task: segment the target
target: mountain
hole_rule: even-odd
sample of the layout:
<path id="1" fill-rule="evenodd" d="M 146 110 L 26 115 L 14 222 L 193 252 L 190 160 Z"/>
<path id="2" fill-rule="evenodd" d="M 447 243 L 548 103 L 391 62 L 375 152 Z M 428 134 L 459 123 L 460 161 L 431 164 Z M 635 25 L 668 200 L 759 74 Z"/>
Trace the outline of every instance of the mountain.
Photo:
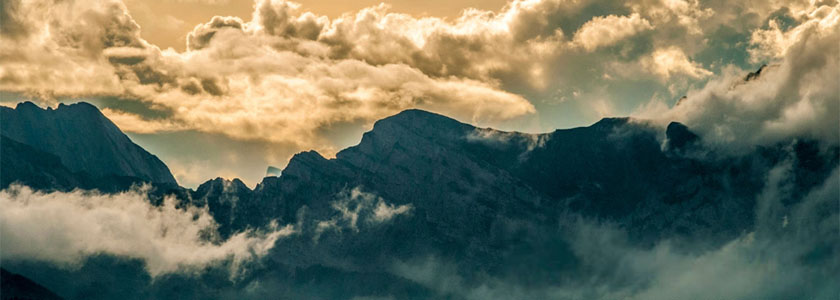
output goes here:
<path id="1" fill-rule="evenodd" d="M 16 182 L 37 190 L 53 190 L 68 191 L 78 188 L 89 190 L 98 190 L 104 192 L 115 192 L 127 190 L 134 184 L 148 181 L 137 177 L 113 175 L 93 176 L 85 170 L 73 171 L 64 165 L 58 156 L 34 148 L 26 144 L 20 143 L 0 134 L 0 188 L 5 188 Z M 172 192 L 178 189 L 177 185 L 170 183 L 159 183 L 153 185 L 162 188 L 158 193 L 161 197 L 165 192 Z"/>
<path id="2" fill-rule="evenodd" d="M 530 134 L 475 127 L 441 115 L 419 110 L 408 110 L 376 122 L 356 146 L 342 150 L 329 160 L 313 150 L 296 154 L 282 171 L 275 170 L 252 190 L 238 179 L 214 178 L 192 190 L 180 188 L 157 190 L 158 195 L 175 192 L 181 206 L 205 207 L 218 224 L 220 241 L 245 230 L 268 230 L 276 224 L 294 226 L 295 233 L 276 243 L 267 256 L 234 279 L 212 272 L 200 276 L 174 275 L 151 279 L 132 263 L 127 271 L 123 261 L 100 256 L 84 266 L 86 285 L 73 283 L 74 271 L 17 262 L 14 270 L 37 270 L 24 274 L 63 294 L 105 298 L 131 298 L 115 291 L 137 290 L 159 298 L 216 298 L 222 289 L 240 299 L 246 291 L 254 298 L 326 299 L 385 298 L 483 299 L 509 286 L 528 292 L 571 286 L 587 286 L 602 281 L 622 287 L 649 284 L 663 250 L 694 256 L 722 249 L 733 252 L 731 244 L 751 231 L 763 250 L 791 246 L 766 237 L 768 231 L 808 223 L 797 219 L 797 214 L 822 225 L 830 223 L 798 206 L 836 212 L 837 201 L 820 204 L 800 203 L 828 180 L 840 163 L 840 148 L 804 138 L 732 154 L 705 145 L 702 137 L 681 123 L 670 123 L 665 127 L 630 118 L 606 118 L 590 126 Z M 100 178 L 92 170 L 64 167 L 64 159 L 4 137 L 3 144 L 3 182 L 18 180 L 68 188 L 93 186 L 87 181 L 102 182 L 98 189 L 119 191 L 126 185 L 84 178 Z M 824 278 L 818 266 L 832 264 L 836 235 L 826 239 L 816 235 L 820 242 L 798 239 L 795 260 L 818 278 Z M 780 209 L 792 212 L 772 220 L 772 227 L 761 216 L 770 210 L 760 203 L 772 193 L 780 194 Z M 548 293 L 500 298 L 599 298 L 597 294 L 576 294 L 566 297 Z M 96 285 L 115 272 L 128 277 L 119 288 Z M 769 181 L 779 174 L 785 175 L 778 190 Z M 602 298 L 625 298 L 619 292 Z M 623 238 L 614 238 L 614 232 L 624 232 Z M 794 292 L 788 298 L 811 294 Z"/>
<path id="3" fill-rule="evenodd" d="M 30 102 L 22 102 L 14 108 L 0 107 L 0 118 L 2 122 L 0 133 L 7 138 L 59 158 L 62 165 L 72 172 L 84 172 L 95 177 L 112 176 L 112 175 L 138 178 L 144 181 L 158 183 L 177 184 L 166 165 L 156 157 L 135 144 L 94 106 L 84 102 L 68 105 L 62 104 L 56 109 L 49 108 L 43 109 Z"/>
<path id="4" fill-rule="evenodd" d="M 409 110 L 377 122 L 370 132 L 365 133 L 359 145 L 341 151 L 331 160 L 313 151 L 299 153 L 292 158 L 280 177 L 268 177 L 252 192 L 242 185 L 237 185 L 235 196 L 225 194 L 221 178 L 202 185 L 196 199 L 211 197 L 216 200 L 230 197 L 232 202 L 276 200 L 278 210 L 259 218 L 264 222 L 274 216 L 293 223 L 298 209 L 304 206 L 316 210 L 328 209 L 335 195 L 344 189 L 362 187 L 398 204 L 414 204 L 422 214 L 431 209 L 429 218 L 448 221 L 485 210 L 493 214 L 506 213 L 526 215 L 533 211 L 559 212 L 569 210 L 626 223 L 630 227 L 645 227 L 648 234 L 669 235 L 701 223 L 707 218 L 716 218 L 714 231 L 735 231 L 750 225 L 751 217 L 724 213 L 723 209 L 751 212 L 754 194 L 764 185 L 764 174 L 786 155 L 776 148 L 761 148 L 751 155 L 710 159 L 692 156 L 693 146 L 699 137 L 682 124 L 672 122 L 662 135 L 655 126 L 625 118 L 605 119 L 591 126 L 562 130 L 544 134 L 528 134 L 473 127 L 443 116 L 419 110 Z M 819 160 L 815 165 L 830 166 L 838 164 L 836 156 L 828 155 L 811 157 L 816 146 L 813 142 L 797 141 L 794 148 L 799 169 L 808 170 L 802 159 Z M 825 167 L 814 171 L 824 178 L 829 170 Z M 201 188 L 211 185 L 220 186 L 214 189 Z M 665 214 L 661 219 L 650 217 Z"/>
<path id="5" fill-rule="evenodd" d="M 838 147 L 819 152 L 819 142 L 803 140 L 784 145 L 758 148 L 751 154 L 730 157 L 699 146 L 699 137 L 682 124 L 672 122 L 665 131 L 641 121 L 624 118 L 604 119 L 591 126 L 556 131 L 544 134 L 528 134 L 473 127 L 443 116 L 419 110 L 409 110 L 377 122 L 358 145 L 339 152 L 334 159 L 327 159 L 313 151 L 299 153 L 292 158 L 280 177 L 268 177 L 252 191 L 241 185 L 217 179 L 204 185 L 218 188 L 206 189 L 193 199 L 211 199 L 206 203 L 240 203 L 236 205 L 210 205 L 210 212 L 231 232 L 280 220 L 281 224 L 298 222 L 303 211 L 307 218 L 328 219 L 336 214 L 335 202 L 349 190 L 356 189 L 382 198 L 392 205 L 411 205 L 413 215 L 383 232 L 355 236 L 350 240 L 341 235 L 319 242 L 322 254 L 276 257 L 284 264 L 326 264 L 362 266 L 378 259 L 407 258 L 405 253 L 432 252 L 486 272 L 515 272 L 498 270 L 506 266 L 560 273 L 568 262 L 559 261 L 557 266 L 546 269 L 542 261 L 518 261 L 536 249 L 563 252 L 557 241 L 543 238 L 563 225 L 562 215 L 580 215 L 617 224 L 629 232 L 636 243 L 646 246 L 667 238 L 697 247 L 696 241 L 703 241 L 706 247 L 715 247 L 754 227 L 756 199 L 765 185 L 766 176 L 780 161 L 791 160 L 797 171 L 792 202 L 796 202 L 819 182 L 823 182 L 838 163 Z M 530 224 L 520 231 L 506 232 L 508 224 Z M 344 257 L 340 261 L 324 262 L 312 257 Z M 238 215 L 251 224 L 226 221 Z M 379 258 L 358 253 L 380 253 Z M 230 185 L 237 187 L 233 191 L 222 187 Z"/>
<path id="6" fill-rule="evenodd" d="M 5 300 L 58 300 L 63 299 L 54 293 L 41 285 L 29 279 L 18 274 L 12 273 L 4 269 L 0 268 L 0 281 L 3 281 L 0 285 L 0 299 Z"/>
<path id="7" fill-rule="evenodd" d="M 16 181 L 21 182 L 35 189 L 53 189 L 68 190 L 77 187 L 85 187 L 89 176 L 85 173 L 75 173 L 62 164 L 60 158 L 52 154 L 35 149 L 29 145 L 23 144 L 9 138 L 4 135 L 0 135 L 0 181 L 0 186 L 4 188 Z"/>

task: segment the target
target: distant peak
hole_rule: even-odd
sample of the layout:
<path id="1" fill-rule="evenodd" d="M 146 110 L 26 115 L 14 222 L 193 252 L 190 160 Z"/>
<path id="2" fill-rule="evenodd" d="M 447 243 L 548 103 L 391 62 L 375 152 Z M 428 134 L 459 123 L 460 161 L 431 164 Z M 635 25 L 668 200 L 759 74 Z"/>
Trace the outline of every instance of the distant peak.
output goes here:
<path id="1" fill-rule="evenodd" d="M 268 166 L 266 172 L 266 176 L 264 177 L 273 176 L 277 177 L 281 176 L 282 172 L 282 169 L 272 166 Z"/>

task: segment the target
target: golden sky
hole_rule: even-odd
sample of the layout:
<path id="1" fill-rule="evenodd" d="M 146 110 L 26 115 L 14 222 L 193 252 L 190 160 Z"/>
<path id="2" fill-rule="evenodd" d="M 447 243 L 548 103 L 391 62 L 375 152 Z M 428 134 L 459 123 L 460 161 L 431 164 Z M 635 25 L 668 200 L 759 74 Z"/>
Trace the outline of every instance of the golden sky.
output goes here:
<path id="1" fill-rule="evenodd" d="M 836 88 L 840 61 L 840 2 L 807 0 L 736 2 L 687 0 L 529 0 L 389 1 L 389 10 L 372 0 L 358 1 L 208 0 L 4 0 L 0 13 L 0 104 L 8 105 L 29 99 L 46 105 L 82 101 L 91 102 L 143 147 L 160 156 L 182 185 L 193 186 L 217 176 L 244 178 L 251 186 L 262 179 L 267 165 L 282 167 L 294 153 L 314 149 L 327 156 L 356 143 L 375 121 L 414 107 L 440 113 L 468 123 L 507 130 L 542 132 L 591 124 L 605 117 L 630 116 L 661 122 L 680 121 L 708 138 L 725 142 L 768 143 L 790 134 L 840 140 L 836 127 L 840 102 Z M 742 85 L 743 76 L 767 63 L 760 79 Z"/>
<path id="2" fill-rule="evenodd" d="M 187 34 L 198 24 L 206 22 L 214 16 L 235 16 L 247 21 L 252 17 L 254 1 L 249 0 L 127 0 L 126 4 L 130 12 L 142 29 L 142 36 L 150 42 L 164 48 L 171 47 L 178 51 L 184 51 L 186 46 L 185 39 Z M 458 17 L 465 9 L 472 8 L 494 11 L 499 11 L 507 1 L 503 0 L 430 0 L 424 1 L 402 0 L 385 2 L 391 6 L 391 11 L 410 14 L 417 17 L 430 16 L 450 19 Z M 326 1 L 310 0 L 297 1 L 301 4 L 303 9 L 319 15 L 323 15 L 334 18 L 346 13 L 354 13 L 364 8 L 377 5 L 383 2 L 376 0 L 361 0 L 355 1 L 333 0 Z"/>

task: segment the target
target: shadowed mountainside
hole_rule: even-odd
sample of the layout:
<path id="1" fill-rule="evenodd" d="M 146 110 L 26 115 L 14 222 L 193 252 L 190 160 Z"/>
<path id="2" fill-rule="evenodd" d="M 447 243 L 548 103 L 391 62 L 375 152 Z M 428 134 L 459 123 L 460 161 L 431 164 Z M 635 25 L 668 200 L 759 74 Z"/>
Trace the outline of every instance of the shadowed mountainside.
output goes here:
<path id="1" fill-rule="evenodd" d="M 0 269 L 0 281 L 3 281 L 0 285 L 0 299 L 5 300 L 60 300 L 61 298 L 41 285 L 29 279 L 18 274 L 11 273 L 4 269 Z"/>
<path id="2" fill-rule="evenodd" d="M 292 223 L 297 233 L 278 242 L 266 257 L 243 278 L 228 282 L 215 270 L 199 277 L 175 275 L 153 280 L 141 276 L 126 285 L 157 297 L 215 297 L 223 290 L 240 292 L 255 282 L 271 282 L 258 288 L 254 298 L 283 294 L 290 298 L 349 299 L 355 296 L 391 296 L 399 298 L 462 298 L 456 289 L 420 275 L 406 274 L 407 270 L 445 271 L 458 286 L 482 286 L 490 279 L 528 289 L 566 285 L 612 274 L 593 266 L 579 246 L 582 223 L 608 224 L 626 233 L 630 246 L 648 250 L 665 240 L 677 250 L 695 254 L 719 248 L 757 227 L 759 199 L 767 195 L 768 175 L 787 165 L 783 206 L 792 207 L 827 180 L 838 165 L 838 147 L 809 140 L 793 140 L 783 144 L 755 148 L 752 152 L 734 155 L 707 148 L 700 137 L 681 124 L 673 123 L 664 128 L 628 118 L 607 118 L 589 126 L 536 135 L 473 127 L 440 115 L 419 110 L 409 110 L 378 121 L 359 143 L 328 160 L 313 150 L 294 155 L 279 177 L 267 177 L 252 190 L 239 180 L 215 178 L 194 189 L 156 189 L 157 196 L 175 191 L 181 204 L 207 208 L 219 226 L 219 236 L 223 239 L 244 230 Z M 116 183 L 90 183 L 87 176 L 61 164 L 65 161 L 3 138 L 3 183 L 18 181 L 39 189 L 97 188 L 105 191 L 124 190 L 142 178 L 130 177 Z M 73 285 L 74 272 L 23 263 L 12 266 L 17 270 L 33 269 L 37 279 L 65 295 L 87 295 L 83 291 L 98 288 L 96 279 Z M 84 265 L 88 273 L 138 272 L 136 265 L 110 262 Z M 833 246 L 817 245 L 809 256 L 808 266 L 830 262 Z M 133 297 L 111 289 L 102 289 L 101 298 Z M 632 279 L 612 278 L 617 286 L 631 285 Z M 448 268 L 433 262 L 451 262 Z"/>
<path id="3" fill-rule="evenodd" d="M 156 157 L 135 144 L 94 106 L 85 102 L 68 105 L 60 104 L 57 109 L 43 109 L 30 102 L 22 102 L 14 108 L 0 107 L 0 118 L 2 122 L 0 133 L 7 138 L 58 157 L 63 165 L 72 172 L 84 172 L 96 177 L 119 176 L 134 177 L 155 183 L 175 184 L 176 182 L 166 165 Z"/>

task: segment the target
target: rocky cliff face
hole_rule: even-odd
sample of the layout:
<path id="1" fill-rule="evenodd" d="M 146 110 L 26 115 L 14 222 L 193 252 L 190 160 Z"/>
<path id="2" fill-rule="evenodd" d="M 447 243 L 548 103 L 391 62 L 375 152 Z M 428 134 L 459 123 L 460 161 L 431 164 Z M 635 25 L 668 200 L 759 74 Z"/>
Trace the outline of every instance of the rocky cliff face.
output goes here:
<path id="1" fill-rule="evenodd" d="M 133 177 L 156 183 L 175 184 L 175 180 L 166 165 L 156 157 L 135 144 L 96 108 L 88 103 L 80 103 L 69 105 L 60 104 L 57 109 L 43 109 L 30 102 L 19 103 L 16 108 L 0 107 L 1 133 L 8 138 L 43 152 L 49 153 L 59 158 L 62 164 L 74 172 L 84 172 L 96 177 L 115 175 Z"/>

